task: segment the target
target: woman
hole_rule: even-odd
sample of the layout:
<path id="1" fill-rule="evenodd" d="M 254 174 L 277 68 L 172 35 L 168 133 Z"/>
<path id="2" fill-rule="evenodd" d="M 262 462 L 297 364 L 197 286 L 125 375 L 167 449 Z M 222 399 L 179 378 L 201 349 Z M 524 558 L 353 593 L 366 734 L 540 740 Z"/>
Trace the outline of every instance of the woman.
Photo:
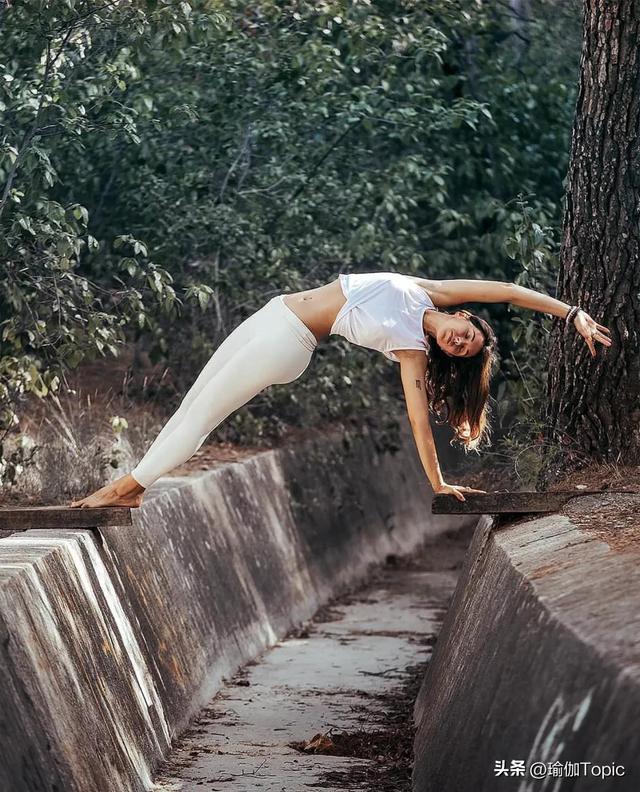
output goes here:
<path id="1" fill-rule="evenodd" d="M 385 272 L 341 275 L 336 280 L 315 289 L 275 297 L 234 329 L 213 354 L 175 412 L 133 471 L 81 500 L 71 502 L 73 507 L 141 506 L 144 490 L 194 454 L 215 427 L 269 385 L 293 382 L 306 370 L 317 344 L 332 334 L 340 334 L 354 344 L 374 349 L 399 364 L 409 420 L 423 467 L 435 492 L 453 495 L 463 501 L 465 492 L 482 492 L 473 488 L 446 483 L 440 470 L 429 421 L 429 410 L 444 411 L 457 439 L 470 449 L 488 438 L 487 406 L 490 374 L 495 360 L 496 339 L 488 323 L 463 309 L 450 313 L 441 309 L 469 302 L 506 303 L 567 319 L 584 338 L 593 357 L 596 353 L 594 341 L 610 347 L 609 330 L 578 308 L 531 289 L 505 282 L 474 280 L 434 280 Z"/>

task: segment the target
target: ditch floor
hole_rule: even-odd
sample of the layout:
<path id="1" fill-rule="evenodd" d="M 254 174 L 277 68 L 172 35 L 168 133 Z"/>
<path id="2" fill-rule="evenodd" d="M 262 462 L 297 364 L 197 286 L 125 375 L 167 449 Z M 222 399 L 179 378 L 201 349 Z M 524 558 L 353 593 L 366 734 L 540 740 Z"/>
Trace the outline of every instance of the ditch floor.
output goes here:
<path id="1" fill-rule="evenodd" d="M 316 789 L 410 792 L 414 737 L 413 708 L 472 534 L 473 525 L 430 540 L 409 557 L 387 556 L 385 563 L 373 569 L 365 583 L 332 600 L 309 620 L 237 672 L 195 718 L 158 771 L 153 789 L 159 792 L 187 792 L 205 790 L 281 792 Z"/>

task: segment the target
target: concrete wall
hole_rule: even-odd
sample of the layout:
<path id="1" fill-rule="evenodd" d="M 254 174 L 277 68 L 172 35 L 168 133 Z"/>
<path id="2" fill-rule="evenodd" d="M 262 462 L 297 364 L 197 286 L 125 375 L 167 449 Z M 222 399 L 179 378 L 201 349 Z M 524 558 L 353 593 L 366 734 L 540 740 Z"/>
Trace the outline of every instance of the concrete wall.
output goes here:
<path id="1" fill-rule="evenodd" d="M 492 529 L 492 519 L 483 516 L 477 527 L 415 708 L 416 728 L 413 792 L 475 792 L 561 790 L 636 792 L 640 787 L 640 549 L 637 543 L 618 552 L 592 531 L 577 526 L 566 516 L 556 514 Z M 604 779 L 581 770 L 581 776 L 539 779 L 511 775 L 511 760 L 548 763 L 583 762 L 624 765 L 624 774 Z M 495 776 L 495 763 L 504 760 L 509 775 Z M 589 509 L 586 497 L 581 508 Z"/>
<path id="2" fill-rule="evenodd" d="M 15 792 L 136 792 L 149 786 L 157 761 L 167 754 L 172 739 L 241 664 L 261 653 L 333 595 L 364 576 L 371 564 L 382 561 L 387 553 L 407 553 L 428 536 L 461 524 L 461 518 L 434 518 L 430 513 L 430 490 L 408 432 L 398 454 L 378 453 L 369 437 L 352 440 L 333 435 L 216 468 L 202 475 L 162 479 L 150 490 L 131 527 L 104 529 L 104 548 L 91 531 L 31 531 L 0 539 L 0 790 Z"/>

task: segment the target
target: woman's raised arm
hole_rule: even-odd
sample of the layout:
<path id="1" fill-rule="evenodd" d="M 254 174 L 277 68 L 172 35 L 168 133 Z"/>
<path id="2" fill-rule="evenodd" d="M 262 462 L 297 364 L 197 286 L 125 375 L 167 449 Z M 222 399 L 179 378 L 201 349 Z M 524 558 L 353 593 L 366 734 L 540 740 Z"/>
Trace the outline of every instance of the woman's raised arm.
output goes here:
<path id="1" fill-rule="evenodd" d="M 423 281 L 435 307 L 447 307 L 469 302 L 494 303 L 508 303 L 519 307 L 552 315 L 564 319 L 568 316 L 571 306 L 544 293 L 509 282 L 484 280 L 452 279 L 451 280 Z M 598 323 L 584 311 L 580 309 L 572 320 L 576 329 L 585 340 L 593 357 L 596 353 L 594 340 L 606 346 L 612 346 L 608 328 Z"/>
<path id="2" fill-rule="evenodd" d="M 485 280 L 465 279 L 448 279 L 442 280 L 427 281 L 427 289 L 436 307 L 447 307 L 470 302 L 493 303 L 507 303 L 565 318 L 570 310 L 571 306 L 550 296 L 510 282 Z"/>

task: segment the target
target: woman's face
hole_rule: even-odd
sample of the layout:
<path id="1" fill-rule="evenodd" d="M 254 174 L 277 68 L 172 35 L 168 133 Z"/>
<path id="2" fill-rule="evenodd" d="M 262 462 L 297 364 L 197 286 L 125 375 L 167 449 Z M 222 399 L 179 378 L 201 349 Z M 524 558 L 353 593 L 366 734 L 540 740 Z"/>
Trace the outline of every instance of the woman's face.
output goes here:
<path id="1" fill-rule="evenodd" d="M 436 343 L 445 353 L 451 356 L 471 357 L 479 353 L 484 344 L 484 335 L 460 311 L 453 314 L 444 314 L 448 318 L 442 322 L 436 337 Z"/>

